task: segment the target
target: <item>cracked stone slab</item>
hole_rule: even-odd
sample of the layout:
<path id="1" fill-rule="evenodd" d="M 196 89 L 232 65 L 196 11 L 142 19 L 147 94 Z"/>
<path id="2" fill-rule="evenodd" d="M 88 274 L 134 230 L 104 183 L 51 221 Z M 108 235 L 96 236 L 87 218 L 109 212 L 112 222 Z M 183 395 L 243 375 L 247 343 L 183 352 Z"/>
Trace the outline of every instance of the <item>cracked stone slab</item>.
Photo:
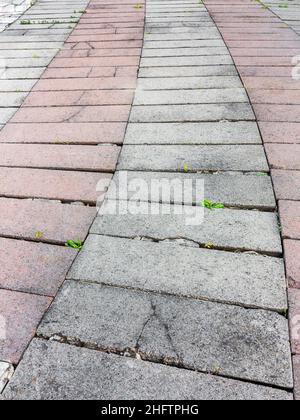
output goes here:
<path id="1" fill-rule="evenodd" d="M 146 359 L 159 362 L 167 362 L 187 368 L 210 373 L 217 373 L 237 379 L 249 380 L 292 389 L 293 384 L 287 319 L 278 314 L 259 310 L 250 310 L 219 304 L 132 291 L 124 289 L 105 287 L 93 284 L 82 284 L 68 281 L 65 285 L 39 327 L 38 334 L 48 338 L 57 335 L 73 338 L 82 343 L 102 349 L 115 349 L 121 352 L 130 349 L 139 353 Z"/>
<path id="2" fill-rule="evenodd" d="M 177 295 L 245 305 L 252 307 L 267 308 L 282 311 L 287 309 L 286 285 L 283 261 L 278 258 L 193 248 L 167 243 L 156 243 L 138 240 L 124 239 L 95 235 L 90 235 L 87 240 L 83 249 L 70 270 L 68 278 L 76 280 L 83 280 L 150 291 L 162 292 Z"/>
<path id="3" fill-rule="evenodd" d="M 207 122 L 199 123 L 153 123 L 149 124 L 145 123 L 132 123 L 128 125 L 124 143 L 127 144 L 261 144 L 261 139 L 256 122 L 229 122 L 223 122 L 211 123 Z"/>
<path id="4" fill-rule="evenodd" d="M 178 122 L 217 121 L 224 120 L 241 121 L 249 121 L 254 120 L 254 115 L 249 103 L 229 103 L 227 104 L 206 104 L 180 105 L 134 106 L 132 109 L 130 117 L 130 122 L 146 122 L 150 123 L 155 122 Z"/>
<path id="5" fill-rule="evenodd" d="M 278 224 L 279 222 L 277 215 L 273 213 L 224 209 L 214 211 L 203 209 L 202 207 L 182 206 L 177 205 L 173 206 L 147 203 L 138 203 L 122 201 L 109 201 L 101 208 L 101 214 L 96 219 L 91 229 L 91 233 L 111 236 L 131 238 L 142 237 L 158 240 L 170 240 L 183 239 L 201 245 L 211 244 L 211 247 L 248 251 L 250 250 L 279 255 L 283 254 Z M 156 214 L 151 213 L 151 209 L 156 211 Z M 127 209 L 130 214 L 125 214 Z"/>
<path id="6" fill-rule="evenodd" d="M 0 361 L 0 395 L 6 385 L 13 375 L 14 369 L 12 365 L 8 363 Z"/>
<path id="7" fill-rule="evenodd" d="M 183 172 L 186 164 L 190 173 L 207 170 L 212 171 L 254 171 L 269 172 L 269 168 L 264 151 L 262 146 L 251 145 L 225 146 L 216 145 L 210 146 L 162 146 L 124 145 L 119 158 L 118 170 L 153 171 L 175 171 Z"/>
<path id="8" fill-rule="evenodd" d="M 159 364 L 147 362 L 58 343 L 35 339 L 30 345 L 13 378 L 4 393 L 4 400 L 32 399 L 37 400 L 44 399 L 53 400 L 57 399 L 84 400 L 160 400 L 180 400 L 292 400 L 292 394 L 281 390 L 189 371 Z M 53 380 L 58 385 L 53 387 Z"/>
<path id="9" fill-rule="evenodd" d="M 267 175 L 263 177 L 253 173 L 244 174 L 236 172 L 215 173 L 211 174 L 203 173 L 177 173 L 159 172 L 117 171 L 113 178 L 113 183 L 111 183 L 106 198 L 115 199 L 135 200 L 158 202 L 157 198 L 150 194 L 152 183 L 165 182 L 171 183 L 180 181 L 184 185 L 187 196 L 185 203 L 195 205 L 201 205 L 193 194 L 193 189 L 196 182 L 204 182 L 205 196 L 213 202 L 219 202 L 229 207 L 255 208 L 260 209 L 275 210 L 276 204 L 271 178 Z M 174 191 L 171 191 L 170 197 L 165 198 L 161 197 L 162 203 L 183 204 L 183 201 L 174 195 Z M 135 184 L 138 182 L 140 187 L 137 198 L 136 190 L 130 191 L 130 185 Z M 118 195 L 114 194 L 117 189 Z"/>

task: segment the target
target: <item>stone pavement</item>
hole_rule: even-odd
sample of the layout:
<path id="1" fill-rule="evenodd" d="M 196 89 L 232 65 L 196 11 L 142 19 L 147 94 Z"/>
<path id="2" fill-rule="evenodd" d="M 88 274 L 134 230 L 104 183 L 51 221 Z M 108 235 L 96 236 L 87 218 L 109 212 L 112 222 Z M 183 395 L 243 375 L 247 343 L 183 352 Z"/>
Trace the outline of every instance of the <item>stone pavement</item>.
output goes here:
<path id="1" fill-rule="evenodd" d="M 274 168 L 274 183 L 282 219 L 282 226 L 289 271 L 297 274 L 297 226 L 293 218 L 297 188 L 283 182 L 297 182 L 297 150 L 288 151 L 297 129 L 297 91 L 287 89 L 294 81 L 287 74 L 289 55 L 265 55 L 273 36 L 282 36 L 279 19 L 256 3 L 207 0 L 204 5 L 195 0 L 147 0 L 146 5 L 130 1 L 92 0 L 77 26 L 28 96 L 24 104 L 0 132 L 2 213 L 1 230 L 1 265 L 5 268 L 0 278 L 1 307 L 8 322 L 9 339 L 0 341 L 0 372 L 5 383 L 12 372 L 10 364 L 19 365 L 1 396 L 5 399 L 282 399 L 291 400 L 294 385 L 287 314 L 288 308 L 283 254 L 277 210 L 269 164 Z M 181 212 L 182 198 L 171 192 L 171 207 L 168 196 L 148 194 L 155 181 L 204 181 L 205 195 L 192 195 L 185 211 L 204 221 L 200 226 L 190 226 Z M 97 182 L 115 173 L 100 212 L 96 218 Z M 86 239 L 84 246 L 69 271 L 76 251 L 61 247 L 67 239 Z M 299 35 L 284 29 L 292 52 L 298 48 Z M 124 176 L 141 186 L 139 197 L 124 186 Z M 290 299 L 292 313 L 299 310 L 299 290 L 293 289 Z M 272 88 L 273 79 L 280 98 L 294 98 L 293 105 L 278 104 Z M 299 356 L 294 356 L 296 398 L 299 384 Z M 202 209 L 203 198 L 223 205 L 216 209 Z M 256 40 L 259 27 L 266 38 L 266 46 Z M 58 290 L 57 296 L 40 323 L 43 314 Z M 299 343 L 293 339 L 293 354 L 299 350 Z M 141 61 L 141 50 L 146 8 L 146 23 Z M 286 140 L 282 142 L 277 130 L 283 130 Z M 138 215 L 127 212 L 139 206 Z M 114 214 L 108 214 L 114 206 L 120 210 Z M 136 88 L 136 73 L 139 66 L 138 83 Z M 262 138 L 266 142 L 267 160 Z"/>
<path id="2" fill-rule="evenodd" d="M 267 7 L 283 21 L 296 32 L 300 34 L 300 0 L 263 0 L 262 3 Z"/>

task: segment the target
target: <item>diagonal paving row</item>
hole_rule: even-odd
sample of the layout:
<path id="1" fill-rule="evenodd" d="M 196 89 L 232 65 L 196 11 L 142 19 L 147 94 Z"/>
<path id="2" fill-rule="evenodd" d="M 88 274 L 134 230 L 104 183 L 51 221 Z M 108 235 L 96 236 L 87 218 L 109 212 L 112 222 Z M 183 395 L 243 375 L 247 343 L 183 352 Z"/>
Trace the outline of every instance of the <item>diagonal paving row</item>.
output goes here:
<path id="1" fill-rule="evenodd" d="M 254 114 L 229 53 L 217 29 L 204 6 L 195 1 L 147 0 L 145 37 L 137 89 L 116 173 L 104 206 L 96 219 L 83 249 L 76 259 L 61 290 L 39 327 L 36 339 L 32 342 L 4 394 L 7 399 L 53 398 L 212 399 L 292 399 L 293 382 L 288 328 L 285 274 L 275 201 L 268 165 Z M 204 224 L 192 228 L 175 211 L 180 202 L 176 196 L 171 196 L 173 215 L 167 212 L 168 197 L 152 197 L 148 192 L 151 181 L 163 179 L 203 179 L 205 183 L 205 198 L 224 203 L 225 209 L 205 210 Z M 126 171 L 129 180 L 143 181 L 141 195 L 129 194 L 121 181 Z M 135 204 L 140 199 L 141 212 L 137 215 L 121 211 L 108 215 L 107 208 L 116 205 L 121 210 Z M 201 197 L 194 196 L 189 204 L 201 216 Z M 157 203 L 158 214 L 149 213 L 149 206 Z M 75 57 L 76 65 L 85 65 L 85 59 Z M 119 184 L 119 195 L 115 196 L 114 187 Z M 28 118 L 24 109 L 21 120 Z M 60 386 L 51 387 L 52 380 Z"/>

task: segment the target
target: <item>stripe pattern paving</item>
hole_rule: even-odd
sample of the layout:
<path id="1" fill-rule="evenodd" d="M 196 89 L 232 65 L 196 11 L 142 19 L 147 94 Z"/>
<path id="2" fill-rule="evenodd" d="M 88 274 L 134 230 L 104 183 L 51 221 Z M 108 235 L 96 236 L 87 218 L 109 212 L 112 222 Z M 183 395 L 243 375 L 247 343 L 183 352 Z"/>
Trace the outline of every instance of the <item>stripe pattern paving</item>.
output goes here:
<path id="1" fill-rule="evenodd" d="M 204 6 L 195 0 L 147 0 L 146 27 L 137 88 L 117 169 L 102 210 L 95 220 L 82 252 L 77 257 L 60 292 L 39 327 L 37 334 L 4 394 L 5 399 L 47 397 L 51 388 L 51 397 L 79 398 L 97 398 L 149 399 L 153 398 L 208 399 L 292 399 L 293 382 L 288 329 L 286 285 L 276 206 L 268 165 L 254 113 L 231 57 L 218 30 Z M 224 204 L 224 209 L 206 210 L 202 226 L 188 226 L 182 216 L 173 211 L 182 202 L 171 195 L 173 214 L 167 214 L 168 198 L 149 196 L 147 187 L 155 180 L 205 180 L 205 199 Z M 88 40 L 79 33 L 81 22 L 64 51 L 48 69 L 48 77 L 55 75 L 59 64 L 71 63 L 75 80 L 90 64 L 99 62 L 97 56 L 87 57 L 75 48 L 84 51 L 88 42 L 98 46 L 98 37 Z M 136 195 L 127 196 L 122 181 L 125 171 L 129 180 L 141 182 L 140 212 L 134 215 L 122 212 L 112 215 L 105 210 L 109 207 L 135 205 Z M 70 116 L 64 108 L 59 113 L 39 113 L 33 117 L 46 125 L 45 118 L 76 118 L 81 125 L 84 112 Z M 11 124 L 35 124 L 26 106 Z M 49 79 L 40 81 L 34 93 L 52 89 Z M 195 196 L 189 204 L 201 215 L 200 197 Z M 149 204 L 158 204 L 159 215 L 147 211 Z M 81 84 L 76 82 L 77 90 L 86 91 L 92 82 Z M 54 390 L 48 380 L 49 371 L 58 385 Z M 32 97 L 31 107 L 38 106 L 40 99 L 37 95 Z M 69 92 L 72 81 L 65 84 L 65 91 Z M 113 190 L 117 184 L 120 195 L 116 197 Z M 114 113 L 96 113 L 103 118 Z M 125 58 L 118 55 L 118 63 L 124 63 Z M 106 61 L 109 68 L 113 59 L 109 57 Z M 60 101 L 51 94 L 49 101 Z M 22 127 L 19 136 L 24 140 Z"/>
<path id="2" fill-rule="evenodd" d="M 96 203 L 102 190 L 97 190 L 98 182 L 110 180 L 115 169 L 126 126 L 135 89 L 143 36 L 144 6 L 136 8 L 133 1 L 121 2 L 92 0 L 86 10 L 87 1 L 70 0 L 58 1 L 42 0 L 36 2 L 22 17 L 0 35 L 0 47 L 2 56 L 15 58 L 7 58 L 7 68 L 0 84 L 5 92 L 0 98 L 2 107 L 0 113 L 10 117 L 0 133 L 0 204 L 1 210 L 0 233 L 0 316 L 1 327 L 5 328 L 5 337 L 0 336 L 0 361 L 4 363 L 3 376 L 12 371 L 11 365 L 17 365 L 32 338 L 41 319 L 60 287 L 78 251 L 64 246 L 68 240 L 84 242 L 96 214 Z M 4 114 L 12 108 L 14 116 Z M 14 92 L 19 85 L 23 93 Z M 35 52 L 40 58 L 32 57 Z"/>
<path id="3" fill-rule="evenodd" d="M 278 9 L 273 3 L 270 10 L 247 0 L 242 2 L 229 2 L 210 0 L 204 2 L 217 25 L 228 46 L 254 108 L 270 165 L 280 216 L 281 229 L 284 242 L 285 257 L 289 290 L 289 312 L 293 359 L 294 359 L 295 397 L 300 399 L 300 372 L 299 365 L 300 351 L 299 328 L 300 300 L 300 274 L 299 255 L 300 223 L 299 219 L 300 199 L 299 191 L 300 183 L 300 149 L 299 140 L 300 126 L 299 122 L 300 86 L 300 79 L 298 66 L 300 50 L 300 38 L 294 26 L 298 18 L 297 11 L 297 3 L 285 2 L 288 7 L 278 7 L 284 3 L 277 3 Z M 276 11 L 278 17 L 272 12 Z"/>

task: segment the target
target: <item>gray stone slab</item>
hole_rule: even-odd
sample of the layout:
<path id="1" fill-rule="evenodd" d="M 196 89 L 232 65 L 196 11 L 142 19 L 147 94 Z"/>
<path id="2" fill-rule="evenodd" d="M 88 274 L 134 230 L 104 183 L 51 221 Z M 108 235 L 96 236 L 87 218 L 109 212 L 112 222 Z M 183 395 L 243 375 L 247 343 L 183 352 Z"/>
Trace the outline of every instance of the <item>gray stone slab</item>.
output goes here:
<path id="1" fill-rule="evenodd" d="M 208 171 L 264 171 L 268 173 L 269 169 L 264 150 L 262 146 L 254 145 L 222 146 L 224 145 L 200 146 L 184 146 L 180 145 L 176 146 L 132 145 L 124 145 L 119 159 L 118 170 L 155 171 L 175 171 L 183 172 L 186 164 L 191 172 Z"/>
<path id="2" fill-rule="evenodd" d="M 14 369 L 12 365 L 8 363 L 0 361 L 0 395 L 7 383 L 13 375 Z"/>
<path id="3" fill-rule="evenodd" d="M 14 79 L 36 79 L 40 78 L 40 77 L 45 70 L 45 67 L 37 67 L 35 68 L 12 68 L 6 69 L 4 75 L 3 75 L 5 79 L 9 80 Z"/>
<path id="4" fill-rule="evenodd" d="M 36 43 L 36 42 L 40 43 L 44 42 L 49 43 L 50 41 L 59 42 L 64 42 L 67 36 L 58 34 L 50 35 L 42 35 L 36 34 L 38 35 L 26 36 L 27 37 L 21 36 L 8 36 L 10 35 L 5 36 L 5 37 L 1 35 L 0 38 L 0 50 L 1 48 L 1 44 L 3 43 L 5 44 L 9 42 L 10 43 L 16 44 L 18 43 L 20 48 L 20 43 L 25 43 L 25 44 L 33 42 Z M 20 25 L 20 27 L 24 30 L 26 26 L 27 25 Z M 29 26 L 32 30 L 32 25 L 28 25 Z"/>
<path id="5" fill-rule="evenodd" d="M 220 66 L 212 66 L 176 67 L 162 67 L 144 68 L 140 68 L 139 73 L 139 78 L 147 78 L 154 77 L 158 78 L 163 77 L 190 77 L 195 76 L 199 77 L 204 76 L 237 76 L 237 73 L 235 67 L 231 65 L 224 65 Z M 204 82 L 203 78 L 201 82 Z M 165 81 L 168 82 L 168 80 Z"/>
<path id="6" fill-rule="evenodd" d="M 217 373 L 233 378 L 253 381 L 292 389 L 293 383 L 288 326 L 287 319 L 278 314 L 266 311 L 252 310 L 219 304 L 139 292 L 90 284 L 79 284 L 68 280 L 39 327 L 38 334 L 44 337 L 62 336 L 69 337 L 96 348 L 123 351 L 130 349 L 139 353 L 147 360 L 162 362 L 166 360 L 170 363 L 191 369 L 209 373 Z"/>
<path id="7" fill-rule="evenodd" d="M 221 76 L 199 77 L 176 77 L 172 76 L 174 77 L 139 78 L 138 83 L 138 89 L 148 90 L 189 89 L 193 89 L 197 90 L 204 89 L 209 89 L 213 88 L 217 89 L 226 88 L 243 88 L 240 78 L 237 76 Z M 194 70 L 198 69 L 196 66 Z"/>
<path id="8" fill-rule="evenodd" d="M 58 343 L 35 339 L 30 345 L 13 378 L 5 391 L 4 398 L 8 400 L 58 400 L 182 400 L 293 400 L 292 394 L 281 390 L 199 373 L 155 363 L 147 362 Z"/>
<path id="9" fill-rule="evenodd" d="M 84 248 L 70 270 L 68 278 L 76 280 L 82 280 L 149 291 L 154 291 L 176 295 L 216 301 L 281 311 L 287 309 L 285 276 L 283 260 L 278 258 L 210 250 L 182 246 L 170 243 L 157 243 L 145 241 L 115 238 L 96 235 L 90 235 L 85 244 Z"/>
<path id="10" fill-rule="evenodd" d="M 279 256 L 283 253 L 279 228 L 279 220 L 277 214 L 257 211 L 247 211 L 226 209 L 216 210 L 205 210 L 201 207 L 197 207 L 160 204 L 155 206 L 147 202 L 134 204 L 124 201 L 109 201 L 101 208 L 101 214 L 96 219 L 91 229 L 91 233 L 135 239 L 136 238 L 149 238 L 155 240 L 182 240 L 190 241 L 203 247 L 209 244 L 211 248 L 248 251 L 256 251 Z M 179 194 L 184 194 L 183 189 L 179 183 Z M 199 198 L 200 203 L 206 197 Z M 116 209 L 116 214 L 110 211 Z"/>
<path id="11" fill-rule="evenodd" d="M 15 68 L 38 67 L 46 67 L 51 62 L 52 58 L 53 57 L 45 57 L 43 58 L 19 58 L 21 59 L 15 58 L 17 59 L 11 58 L 5 59 L 5 66 L 8 68 L 12 68 L 17 67 Z"/>
<path id="12" fill-rule="evenodd" d="M 262 142 L 256 122 L 231 122 L 227 122 L 207 123 L 206 122 L 200 123 L 154 123 L 150 124 L 146 123 L 133 123 L 129 124 L 127 130 L 125 138 L 125 144 L 215 144 L 260 144 Z"/>
<path id="13" fill-rule="evenodd" d="M 234 63 L 229 55 L 222 55 L 220 56 L 206 56 L 208 57 L 203 56 L 197 57 L 193 56 L 189 57 L 174 57 L 142 58 L 141 60 L 140 67 L 162 67 L 167 66 L 165 67 L 174 66 L 196 66 L 219 65 L 230 65 Z"/>
<path id="14" fill-rule="evenodd" d="M 0 45 L 0 51 L 5 50 L 11 50 L 15 51 L 16 55 L 20 53 L 20 51 L 23 52 L 27 50 L 41 50 L 41 53 L 44 49 L 48 50 L 51 49 L 57 50 L 62 47 L 63 43 L 64 42 L 41 42 L 43 43 L 35 42 L 8 42 L 10 43 L 1 42 Z M 52 53 L 55 54 L 55 51 Z"/>
<path id="15" fill-rule="evenodd" d="M 14 92 L 18 93 L 22 92 L 26 92 L 30 91 L 37 81 L 38 80 L 10 80 L 0 79 L 0 91 L 3 92 Z"/>
<path id="16" fill-rule="evenodd" d="M 195 48 L 219 47 L 224 47 L 224 41 L 220 38 L 221 39 L 195 40 L 178 40 L 170 41 L 172 40 L 166 41 L 147 41 L 147 34 L 145 37 L 144 47 L 143 45 L 144 50 L 151 49 L 161 49 L 176 48 L 174 49 L 181 48 L 188 48 L 186 49 Z M 228 54 L 228 49 L 227 52 Z"/>
<path id="17" fill-rule="evenodd" d="M 218 103 L 248 103 L 248 97 L 244 89 L 240 88 L 233 89 L 205 89 L 185 90 L 147 91 L 140 89 L 137 90 L 135 96 L 134 105 L 155 105 L 190 104 L 201 104 L 205 103 L 209 104 Z"/>
<path id="18" fill-rule="evenodd" d="M 17 110 L 16 108 L 0 108 L 0 124 L 6 124 L 8 120 L 12 119 L 11 118 Z"/>
<path id="19" fill-rule="evenodd" d="M 180 105 L 136 106 L 131 109 L 130 122 L 146 122 L 150 123 L 155 122 L 183 122 L 219 121 L 223 120 L 238 121 L 250 121 L 255 119 L 251 106 L 247 103 L 242 103 L 238 104 L 234 103 L 228 103 L 224 104 L 206 104 Z"/>
<path id="20" fill-rule="evenodd" d="M 219 56 L 227 55 L 228 51 L 226 47 L 205 47 L 201 48 L 197 47 L 198 48 L 175 48 L 147 49 L 143 49 L 142 57 L 169 57 L 202 56 Z"/>
<path id="21" fill-rule="evenodd" d="M 194 196 L 192 192 L 196 182 L 203 181 L 207 198 L 214 202 L 219 202 L 232 207 L 264 209 L 269 210 L 274 210 L 276 205 L 271 178 L 268 176 L 259 176 L 255 174 L 246 174 L 235 172 L 217 173 L 213 174 L 201 173 L 188 173 L 146 172 L 133 172 L 116 172 L 113 178 L 114 181 L 108 191 L 107 197 L 111 199 L 118 199 L 122 197 L 131 200 L 135 200 L 158 202 L 156 198 L 149 195 L 150 194 L 152 182 L 164 182 L 164 180 L 170 183 L 179 181 L 184 184 L 187 192 L 186 204 L 200 205 L 199 201 Z M 170 198 L 163 200 L 162 203 L 169 203 L 182 204 L 183 202 L 176 197 L 172 190 Z M 137 199 L 136 191 L 130 192 L 128 187 L 138 182 L 141 183 Z M 117 190 L 117 197 L 115 194 L 115 187 Z M 191 181 L 194 183 L 189 187 Z"/>
<path id="22" fill-rule="evenodd" d="M 4 93 L 0 92 L 0 107 L 20 107 L 27 95 L 27 92 L 23 92 L 19 93 L 15 92 L 8 92 Z"/>

